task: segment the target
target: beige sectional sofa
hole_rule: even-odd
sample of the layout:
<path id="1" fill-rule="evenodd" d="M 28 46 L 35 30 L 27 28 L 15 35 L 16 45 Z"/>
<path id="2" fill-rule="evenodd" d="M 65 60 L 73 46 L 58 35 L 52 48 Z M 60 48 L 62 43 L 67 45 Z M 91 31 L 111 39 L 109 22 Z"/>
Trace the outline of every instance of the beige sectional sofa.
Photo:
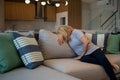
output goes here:
<path id="1" fill-rule="evenodd" d="M 20 67 L 12 70 L 8 72 L 1 74 L 0 75 L 0 80 L 109 80 L 109 79 L 102 67 L 98 65 L 87 63 L 82 62 L 78 60 L 72 58 L 76 56 L 69 46 L 68 44 L 64 43 L 63 45 L 59 46 L 57 42 L 57 38 L 56 34 L 53 33 L 49 31 L 45 30 L 40 30 L 39 33 L 38 44 L 39 42 L 40 49 L 43 55 L 44 59 L 44 64 L 36 68 L 31 70 L 24 67 Z M 107 58 L 114 63 L 118 64 L 120 67 L 120 54 L 106 54 Z M 120 69 L 119 71 L 115 71 L 117 77 L 119 77 L 120 73 Z"/>
<path id="2" fill-rule="evenodd" d="M 53 33 L 52 33 L 49 31 L 44 30 L 40 30 L 39 35 L 39 41 L 41 49 L 45 59 L 44 64 L 45 65 L 51 68 L 56 70 L 70 75 L 78 78 L 84 80 L 109 80 L 109 79 L 102 67 L 98 65 L 82 62 L 78 60 L 74 60 L 73 57 L 75 56 L 74 52 L 72 52 L 69 46 L 67 45 L 69 44 L 64 43 L 64 45 L 59 46 L 57 42 L 57 36 Z M 120 54 L 106 54 L 106 55 L 111 62 L 112 60 L 112 62 L 117 64 L 120 65 Z M 117 77 L 119 76 L 120 72 L 120 71 L 115 71 Z"/>
<path id="3" fill-rule="evenodd" d="M 0 80 L 80 80 L 82 79 L 78 79 L 74 77 L 68 75 L 55 70 L 42 65 L 38 67 L 33 70 L 26 69 L 25 67 L 18 68 L 6 73 L 2 74 L 0 74 Z"/>

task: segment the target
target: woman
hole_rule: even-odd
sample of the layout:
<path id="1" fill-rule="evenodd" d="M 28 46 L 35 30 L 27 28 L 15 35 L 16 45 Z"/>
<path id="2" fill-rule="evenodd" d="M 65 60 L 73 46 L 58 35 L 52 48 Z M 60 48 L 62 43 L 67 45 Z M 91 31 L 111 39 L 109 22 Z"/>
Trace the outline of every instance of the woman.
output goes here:
<path id="1" fill-rule="evenodd" d="M 104 69 L 105 71 L 108 75 L 110 79 L 111 80 L 117 80 L 113 70 L 113 68 L 117 70 L 118 68 L 119 70 L 119 66 L 115 64 L 109 62 L 107 58 L 105 56 L 103 52 L 99 47 L 95 45 L 91 42 L 89 40 L 83 33 L 83 32 L 77 29 L 75 29 L 70 26 L 65 26 L 63 25 L 59 27 L 58 28 L 56 32 L 58 36 L 58 42 L 61 46 L 64 42 L 67 42 L 70 46 L 72 49 L 78 56 L 73 59 L 75 59 L 85 62 L 96 64 L 101 65 Z"/>

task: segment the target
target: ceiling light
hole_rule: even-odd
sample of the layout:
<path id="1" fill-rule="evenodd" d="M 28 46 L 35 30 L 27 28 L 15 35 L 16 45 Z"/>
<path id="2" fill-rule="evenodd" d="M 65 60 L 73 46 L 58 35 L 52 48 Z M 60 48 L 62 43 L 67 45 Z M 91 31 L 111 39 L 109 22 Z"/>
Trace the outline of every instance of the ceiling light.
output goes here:
<path id="1" fill-rule="evenodd" d="M 28 4 L 30 3 L 30 0 L 25 0 L 25 3 Z"/>
<path id="2" fill-rule="evenodd" d="M 55 3 L 55 6 L 58 7 L 60 6 L 60 3 Z"/>
<path id="3" fill-rule="evenodd" d="M 35 0 L 33 1 L 38 1 L 36 2 L 40 1 L 42 6 L 45 6 L 46 4 L 50 5 L 54 6 L 53 5 L 57 7 L 58 7 L 62 4 L 61 3 L 65 5 L 66 7 L 68 5 L 68 1 L 66 0 L 67 1 L 57 0 Z M 25 3 L 28 4 L 30 3 L 30 0 L 25 0 Z"/>
<path id="4" fill-rule="evenodd" d="M 50 0 L 47 0 L 47 4 L 51 4 Z"/>
<path id="5" fill-rule="evenodd" d="M 36 0 L 34 1 L 38 1 L 40 0 Z"/>
<path id="6" fill-rule="evenodd" d="M 45 3 L 47 2 L 43 1 L 42 0 L 41 5 L 45 6 L 47 4 Z"/>
<path id="7" fill-rule="evenodd" d="M 65 1 L 65 6 L 69 5 L 68 4 L 68 1 Z"/>

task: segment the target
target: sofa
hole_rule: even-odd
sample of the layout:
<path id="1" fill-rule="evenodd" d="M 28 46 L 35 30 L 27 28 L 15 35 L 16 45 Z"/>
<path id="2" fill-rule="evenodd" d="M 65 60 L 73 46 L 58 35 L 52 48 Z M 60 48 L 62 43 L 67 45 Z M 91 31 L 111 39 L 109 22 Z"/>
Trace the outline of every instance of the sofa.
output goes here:
<path id="1" fill-rule="evenodd" d="M 94 64 L 93 64 L 82 62 L 78 60 L 73 59 L 76 55 L 72 50 L 67 43 L 64 43 L 64 44 L 60 46 L 57 42 L 57 35 L 54 33 L 47 30 L 42 29 L 36 34 L 35 32 L 35 38 L 38 43 L 39 50 L 41 51 L 41 54 L 43 57 L 39 63 L 40 64 L 35 67 L 29 67 L 27 64 L 26 66 L 23 62 L 22 65 L 16 66 L 0 74 L 0 80 L 109 80 L 109 78 L 102 67 L 98 65 Z M 105 54 L 108 59 L 114 63 L 118 64 L 120 67 L 120 55 L 119 53 L 120 49 L 119 44 L 116 44 L 119 50 L 113 51 L 116 53 L 114 53 L 107 47 L 103 45 L 101 45 L 103 41 L 105 45 L 106 43 L 106 39 L 105 41 L 102 37 L 99 38 L 103 40 L 97 40 L 101 42 L 100 43 L 96 42 L 102 47 L 107 49 L 105 49 L 106 53 Z M 119 71 L 114 70 L 115 73 L 117 78 L 119 78 L 120 74 L 120 70 L 117 70 Z M 92 40 L 91 35 L 93 35 L 93 33 L 87 33 L 88 37 Z M 112 43 L 107 40 L 107 44 L 109 44 Z M 21 57 L 19 54 L 18 56 L 22 62 Z M 17 53 L 19 53 L 18 49 L 16 49 Z M 120 43 L 120 36 L 118 40 Z M 12 42 L 14 38 L 11 38 Z M 13 46 L 16 43 L 12 43 Z M 0 67 L 2 63 L 0 61 Z M 119 34 L 115 34 L 113 35 L 117 35 Z M 100 33 L 99 37 L 101 35 Z M 108 35 L 107 38 L 108 40 Z M 10 52 L 9 50 L 9 52 L 8 55 Z M 111 38 L 110 40 L 112 40 Z M 115 42 L 117 42 L 116 40 Z M 8 50 L 7 48 L 6 50 Z M 1 56 L 1 52 L 0 54 Z M 1 70 L 1 66 L 0 68 Z M 103 34 L 102 35 L 103 37 Z M 117 37 L 118 39 L 118 36 Z"/>

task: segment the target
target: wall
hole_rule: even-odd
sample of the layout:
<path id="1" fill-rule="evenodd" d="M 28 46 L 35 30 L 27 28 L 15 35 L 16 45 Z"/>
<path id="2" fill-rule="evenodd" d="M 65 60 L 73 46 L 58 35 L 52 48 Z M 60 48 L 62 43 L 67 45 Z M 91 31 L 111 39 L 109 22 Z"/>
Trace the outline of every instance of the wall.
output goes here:
<path id="1" fill-rule="evenodd" d="M 0 0 L 0 31 L 3 31 L 4 29 L 4 0 Z"/>
<path id="2" fill-rule="evenodd" d="M 68 11 L 63 11 L 65 12 L 60 12 L 56 14 L 56 27 L 57 27 L 61 25 L 68 25 Z M 65 20 L 65 24 L 61 24 L 61 21 L 64 16 Z"/>
<path id="3" fill-rule="evenodd" d="M 5 26 L 7 29 L 8 30 L 37 30 L 38 31 L 40 29 L 46 29 L 47 30 L 54 31 L 55 26 L 55 22 L 44 22 L 44 20 L 42 19 L 36 19 L 33 21 L 5 21 Z"/>
<path id="4" fill-rule="evenodd" d="M 91 16 L 90 8 L 90 4 L 83 2 L 82 3 L 82 28 L 84 29 L 88 29 L 90 28 L 86 26 L 90 25 L 88 24 L 90 20 Z"/>
<path id="5" fill-rule="evenodd" d="M 101 19 L 100 21 L 100 15 L 101 17 L 100 13 L 103 12 L 104 6 L 105 5 L 98 5 L 96 1 L 90 4 L 91 16 L 91 21 L 90 19 L 91 22 L 89 30 L 90 29 L 95 29 L 93 30 L 100 29 L 100 26 L 99 26 L 101 22 L 100 23 Z M 94 24 L 94 22 L 95 22 L 95 23 Z"/>
<path id="6" fill-rule="evenodd" d="M 118 26 L 117 30 L 120 32 L 120 5 L 118 5 L 118 15 L 117 20 L 118 18 L 118 24 L 117 22 Z M 120 0 L 118 0 L 118 3 L 116 4 L 120 4 Z"/>
<path id="7" fill-rule="evenodd" d="M 88 3 L 82 3 L 83 7 L 82 5 L 83 9 L 82 7 L 82 16 L 83 18 L 82 19 L 83 23 L 82 21 L 83 25 L 82 24 L 84 30 L 85 29 L 89 29 L 100 30 L 101 29 L 100 26 L 113 12 L 114 10 L 115 12 L 116 5 L 117 1 L 116 3 L 117 0 L 114 0 L 114 1 L 114 3 L 113 1 L 111 5 L 106 5 L 105 3 L 99 4 L 95 1 L 91 3 L 86 4 Z M 113 0 L 111 0 L 112 2 Z"/>
<path id="8" fill-rule="evenodd" d="M 105 3 L 104 1 L 102 4 L 98 4 L 97 2 L 93 2 L 91 5 L 91 19 L 94 21 L 96 21 L 96 23 L 94 23 L 91 25 L 91 29 L 96 29 L 94 30 L 101 29 L 100 26 L 101 25 L 105 22 L 105 20 L 109 18 L 113 13 L 116 9 L 117 7 L 117 0 L 111 0 L 111 2 L 110 6 L 108 2 Z M 107 22 L 109 23 L 105 24 L 106 26 L 111 23 Z M 113 1 L 114 1 L 114 2 L 113 3 Z M 108 4 L 108 5 L 107 6 L 107 4 Z"/>

